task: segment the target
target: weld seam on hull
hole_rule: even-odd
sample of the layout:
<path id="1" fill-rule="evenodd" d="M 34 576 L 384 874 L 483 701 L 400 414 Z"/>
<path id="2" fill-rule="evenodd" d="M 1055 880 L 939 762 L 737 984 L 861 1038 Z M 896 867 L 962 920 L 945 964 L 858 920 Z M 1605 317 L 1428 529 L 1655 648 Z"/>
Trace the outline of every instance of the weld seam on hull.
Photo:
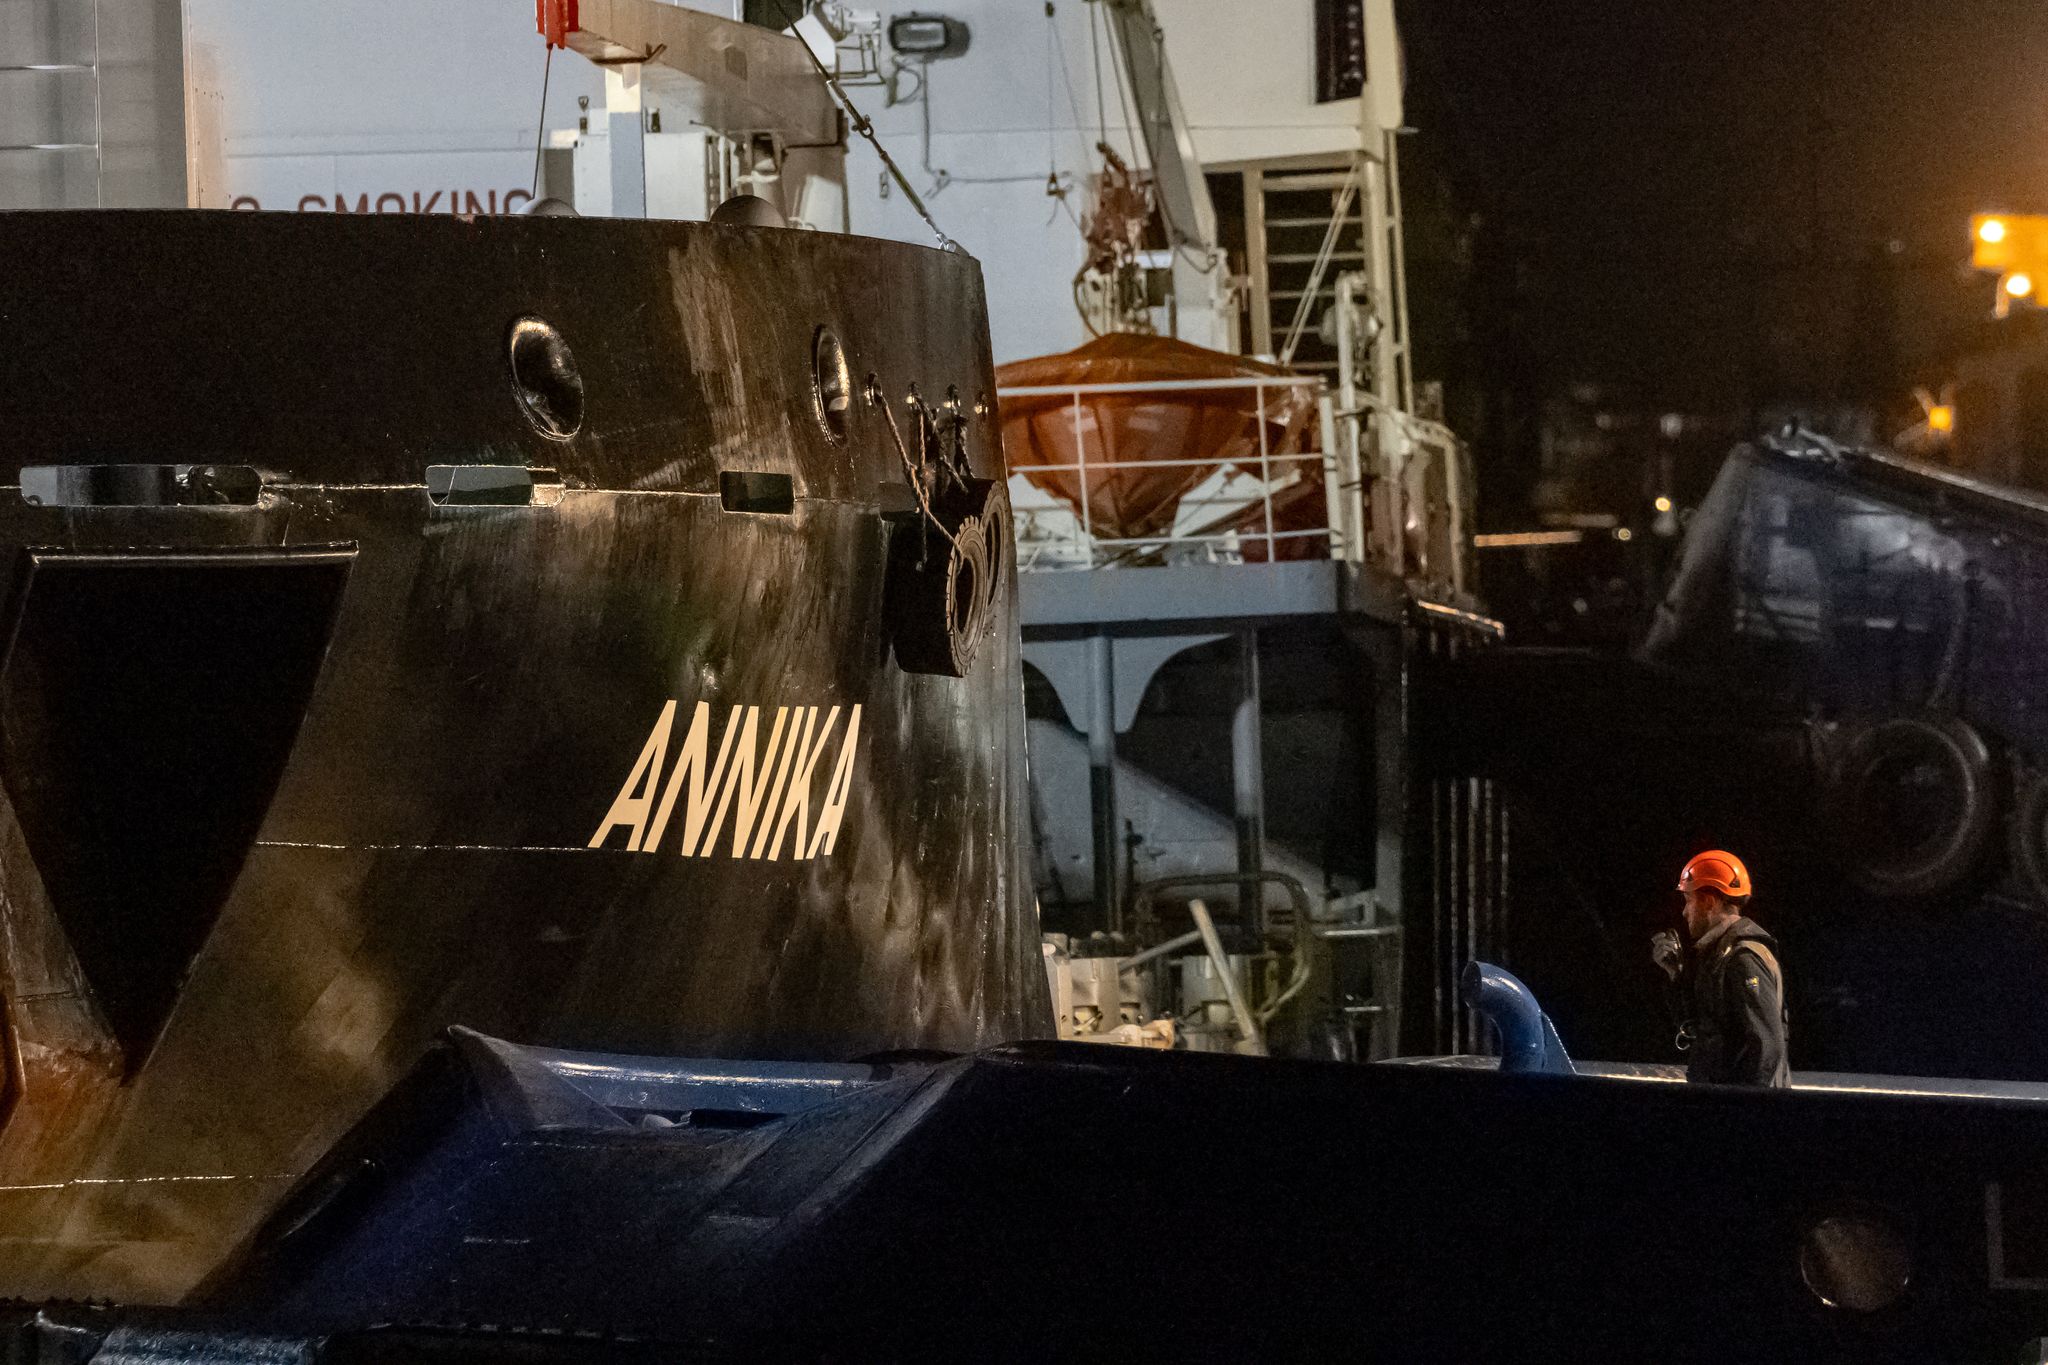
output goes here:
<path id="1" fill-rule="evenodd" d="M 339 851 L 408 851 L 523 852 L 573 853 L 605 852 L 584 847 L 554 846 L 509 846 L 466 844 L 416 844 L 382 843 L 349 844 L 309 841 L 257 840 L 253 847 Z"/>
<path id="2" fill-rule="evenodd" d="M 83 1178 L 54 1182 L 0 1185 L 0 1194 L 20 1192 L 44 1192 L 87 1186 L 117 1186 L 161 1184 L 251 1182 L 281 1183 L 296 1180 L 297 1176 L 277 1175 L 212 1174 L 208 1175 L 174 1175 L 121 1178 Z"/>

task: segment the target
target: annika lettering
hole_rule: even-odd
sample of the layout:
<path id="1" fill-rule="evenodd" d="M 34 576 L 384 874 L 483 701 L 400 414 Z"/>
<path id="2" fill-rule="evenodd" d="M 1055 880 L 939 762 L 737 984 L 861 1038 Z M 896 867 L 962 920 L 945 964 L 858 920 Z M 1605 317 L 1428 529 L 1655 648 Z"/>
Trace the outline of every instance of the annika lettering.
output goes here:
<path id="1" fill-rule="evenodd" d="M 813 827 L 813 802 L 823 756 L 841 719 L 841 707 L 775 707 L 764 750 L 759 747 L 763 707 L 733 705 L 712 753 L 712 706 L 700 700 L 672 764 L 668 756 L 679 703 L 668 701 L 630 773 L 588 846 L 599 849 L 616 830 L 626 829 L 626 850 L 647 853 L 659 851 L 681 806 L 679 854 L 688 857 L 714 856 L 730 819 L 729 857 L 780 860 L 786 847 L 794 861 L 832 854 L 850 795 L 859 740 L 861 706 L 850 709 Z"/>

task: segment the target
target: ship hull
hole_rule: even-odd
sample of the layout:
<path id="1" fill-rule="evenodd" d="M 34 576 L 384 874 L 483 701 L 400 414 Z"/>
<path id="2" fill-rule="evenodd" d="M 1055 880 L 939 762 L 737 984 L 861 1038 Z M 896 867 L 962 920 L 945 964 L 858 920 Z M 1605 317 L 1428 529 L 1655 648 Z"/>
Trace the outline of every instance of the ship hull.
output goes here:
<path id="1" fill-rule="evenodd" d="M 451 1024 L 549 1046 L 703 1055 L 840 1058 L 896 1048 L 969 1049 L 1049 1028 L 1026 855 L 1021 699 L 1012 584 L 997 584 L 973 667 L 961 678 L 905 672 L 892 653 L 889 495 L 919 457 L 911 396 L 959 395 L 958 447 L 978 477 L 1001 480 L 980 284 L 972 259 L 888 243 L 691 224 L 190 214 L 0 215 L 0 322 L 0 560 L 8 565 L 8 652 L 0 669 L 0 971 L 13 1064 L 0 1147 L 0 1292 L 175 1303 Z M 821 403 L 820 331 L 883 402 Z M 521 321 L 543 323 L 556 350 L 522 371 L 509 340 Z M 171 471 L 154 492 L 106 465 Z"/>

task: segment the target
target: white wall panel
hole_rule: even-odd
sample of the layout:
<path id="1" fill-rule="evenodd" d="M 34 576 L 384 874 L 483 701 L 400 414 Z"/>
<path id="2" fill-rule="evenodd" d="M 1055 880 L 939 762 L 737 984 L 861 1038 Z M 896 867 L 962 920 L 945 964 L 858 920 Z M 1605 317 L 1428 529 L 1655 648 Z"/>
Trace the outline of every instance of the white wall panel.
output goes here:
<path id="1" fill-rule="evenodd" d="M 219 77 L 227 188 L 239 206 L 269 209 L 331 208 L 336 192 L 378 201 L 447 205 L 451 194 L 483 204 L 529 190 L 546 50 L 534 29 L 532 5 L 521 0 L 329 0 L 322 4 L 278 3 L 274 0 L 187 0 L 189 41 L 208 49 Z M 556 52 L 549 81 L 548 116 L 551 127 L 574 126 L 579 93 L 602 103 L 598 70 L 572 53 Z"/>
<path id="2" fill-rule="evenodd" d="M 206 48 L 219 76 L 226 190 L 242 208 L 330 210 L 342 194 L 349 206 L 441 210 L 517 200 L 529 187 L 544 56 L 528 0 L 187 0 L 189 42 Z M 1066 205 L 1081 214 L 1101 139 L 1142 163 L 1115 65 L 1086 0 L 1057 0 L 1049 21 L 1042 0 L 925 0 L 884 12 L 940 12 L 964 19 L 973 31 L 968 54 L 930 65 L 930 168 L 924 164 L 925 104 L 913 99 L 889 108 L 887 92 L 872 86 L 852 91 L 944 228 L 984 262 L 997 361 L 1071 348 L 1087 338 L 1067 292 L 1084 250 L 1074 220 L 1045 189 L 1049 171 L 1072 187 Z M 1169 53 L 1203 158 L 1214 162 L 1352 146 L 1356 101 L 1319 108 L 1312 103 L 1312 0 L 1155 0 L 1166 27 Z M 932 239 L 898 191 L 882 191 L 881 164 L 857 138 L 848 164 L 849 214 L 855 231 L 919 242 Z M 547 127 L 574 128 L 580 94 L 602 115 L 599 70 L 570 52 L 556 52 L 549 89 Z M 729 14 L 736 0 L 690 0 L 696 8 Z M 916 89 L 914 74 L 898 86 L 906 97 Z"/>
<path id="3" fill-rule="evenodd" d="M 1167 49 L 1200 158 L 1211 165 L 1311 154 L 1342 154 L 1358 146 L 1359 100 L 1352 99 L 1316 105 L 1314 85 L 1314 17 L 1312 0 L 1152 0 L 1166 35 Z"/>

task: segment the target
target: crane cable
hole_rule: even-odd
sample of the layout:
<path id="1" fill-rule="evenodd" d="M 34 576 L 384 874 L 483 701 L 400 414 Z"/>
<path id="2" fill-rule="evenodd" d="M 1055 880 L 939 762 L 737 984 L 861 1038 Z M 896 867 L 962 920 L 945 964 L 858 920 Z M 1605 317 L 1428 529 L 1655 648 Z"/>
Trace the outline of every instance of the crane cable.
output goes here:
<path id="1" fill-rule="evenodd" d="M 1131 149 L 1133 165 L 1138 159 L 1139 140 L 1143 139 L 1145 156 L 1155 187 L 1159 184 L 1158 164 L 1161 156 L 1153 148 L 1152 125 L 1141 108 L 1134 88 L 1127 91 L 1124 78 L 1125 36 L 1114 21 L 1105 16 L 1102 20 L 1104 38 L 1111 50 L 1111 72 L 1119 99 L 1119 113 L 1124 122 L 1127 142 Z M 1155 204 L 1172 250 L 1199 274 L 1214 274 L 1221 262 L 1221 253 L 1212 246 L 1206 247 L 1209 259 L 1204 263 L 1186 245 L 1196 239 L 1176 223 L 1164 194 L 1155 190 Z M 1150 33 L 1158 69 L 1163 72 L 1167 70 L 1164 33 L 1155 20 Z"/>
<path id="2" fill-rule="evenodd" d="M 877 137 L 871 121 L 859 111 L 841 85 L 835 72 L 828 69 L 801 34 L 794 34 L 803 52 L 824 81 L 836 102 L 848 119 L 850 127 L 870 143 L 890 176 L 919 216 L 932 231 L 940 248 L 949 252 L 967 254 L 960 244 L 944 232 L 910 182 Z M 778 7 L 786 17 L 790 12 L 786 0 L 777 0 Z M 791 17 L 789 26 L 794 31 L 800 19 Z"/>

